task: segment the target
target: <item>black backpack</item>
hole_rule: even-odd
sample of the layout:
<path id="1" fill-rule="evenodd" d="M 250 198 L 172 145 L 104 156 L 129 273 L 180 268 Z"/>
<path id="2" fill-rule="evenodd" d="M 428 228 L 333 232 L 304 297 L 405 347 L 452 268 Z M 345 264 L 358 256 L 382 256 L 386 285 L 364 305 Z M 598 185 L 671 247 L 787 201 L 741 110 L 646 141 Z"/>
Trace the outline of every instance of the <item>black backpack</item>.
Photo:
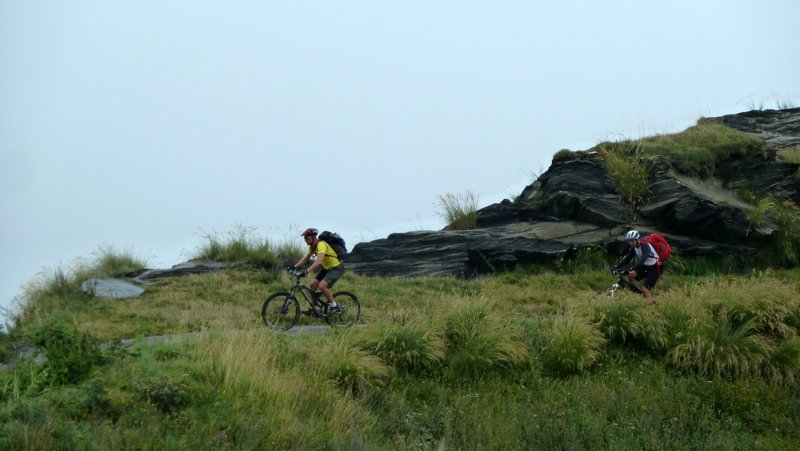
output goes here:
<path id="1" fill-rule="evenodd" d="M 318 237 L 318 239 L 325 242 L 333 248 L 337 255 L 338 261 L 342 261 L 348 252 L 346 246 L 345 240 L 337 233 L 328 231 L 323 231 Z"/>

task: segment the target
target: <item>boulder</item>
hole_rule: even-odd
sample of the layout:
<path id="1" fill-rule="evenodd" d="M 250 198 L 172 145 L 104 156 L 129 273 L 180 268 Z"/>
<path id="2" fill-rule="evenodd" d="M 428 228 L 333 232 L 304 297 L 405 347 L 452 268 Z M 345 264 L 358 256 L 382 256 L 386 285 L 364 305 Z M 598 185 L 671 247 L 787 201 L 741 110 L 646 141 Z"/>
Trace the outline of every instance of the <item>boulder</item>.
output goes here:
<path id="1" fill-rule="evenodd" d="M 141 295 L 145 290 L 137 285 L 124 280 L 110 278 L 100 279 L 93 278 L 85 281 L 81 284 L 81 290 L 86 293 L 99 297 L 108 299 L 127 298 L 132 298 Z"/>

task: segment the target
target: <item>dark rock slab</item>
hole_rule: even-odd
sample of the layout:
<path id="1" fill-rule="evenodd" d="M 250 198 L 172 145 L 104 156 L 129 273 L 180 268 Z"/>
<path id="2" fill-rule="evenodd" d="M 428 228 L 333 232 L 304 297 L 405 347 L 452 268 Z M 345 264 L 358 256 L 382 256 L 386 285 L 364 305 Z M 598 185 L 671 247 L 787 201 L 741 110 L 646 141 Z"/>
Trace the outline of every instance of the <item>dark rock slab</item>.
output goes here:
<path id="1" fill-rule="evenodd" d="M 176 277 L 194 274 L 199 274 L 227 269 L 235 265 L 229 262 L 198 261 L 189 261 L 179 264 L 167 269 L 148 269 L 136 274 L 133 280 L 140 283 L 146 283 L 154 281 L 161 278 L 170 277 Z"/>

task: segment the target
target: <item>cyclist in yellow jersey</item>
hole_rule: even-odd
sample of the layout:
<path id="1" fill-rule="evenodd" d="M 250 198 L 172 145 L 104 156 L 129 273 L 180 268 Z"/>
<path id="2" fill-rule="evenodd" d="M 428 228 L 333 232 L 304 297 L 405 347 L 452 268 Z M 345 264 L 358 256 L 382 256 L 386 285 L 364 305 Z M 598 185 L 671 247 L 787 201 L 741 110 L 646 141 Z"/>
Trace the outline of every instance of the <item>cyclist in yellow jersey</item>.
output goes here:
<path id="1" fill-rule="evenodd" d="M 313 280 L 309 283 L 309 288 L 315 292 L 319 289 L 325 297 L 328 305 L 328 312 L 334 312 L 338 308 L 330 290 L 334 284 L 342 275 L 344 271 L 344 266 L 333 248 L 325 242 L 318 239 L 318 230 L 314 228 L 307 228 L 301 235 L 308 246 L 308 251 L 297 263 L 293 265 L 293 269 L 303 268 L 311 259 L 312 255 L 317 255 L 314 261 L 305 271 L 305 273 L 317 271 L 317 273 Z"/>

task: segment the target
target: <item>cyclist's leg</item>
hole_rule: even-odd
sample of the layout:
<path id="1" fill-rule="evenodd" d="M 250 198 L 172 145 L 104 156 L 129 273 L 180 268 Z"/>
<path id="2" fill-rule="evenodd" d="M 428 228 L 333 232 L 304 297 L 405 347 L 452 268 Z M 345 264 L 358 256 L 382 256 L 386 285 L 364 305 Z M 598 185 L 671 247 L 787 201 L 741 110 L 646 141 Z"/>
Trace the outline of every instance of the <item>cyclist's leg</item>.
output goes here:
<path id="1" fill-rule="evenodd" d="M 646 288 L 640 282 L 647 277 L 648 271 L 647 267 L 641 264 L 642 263 L 637 263 L 628 273 L 628 279 L 629 285 L 633 291 L 643 294 L 645 297 L 649 297 L 649 291 L 645 295 L 644 289 Z"/>
<path id="2" fill-rule="evenodd" d="M 332 293 L 331 289 L 337 280 L 343 275 L 345 265 L 341 264 L 340 265 L 325 271 L 325 274 L 323 274 L 319 283 L 319 288 L 325 296 L 330 306 L 336 303 L 336 302 Z"/>
<path id="3" fill-rule="evenodd" d="M 650 267 L 645 267 L 645 274 L 642 275 L 644 280 L 641 287 L 644 297 L 648 298 L 651 297 L 651 291 L 657 282 L 660 274 L 656 266 Z"/>
<path id="4" fill-rule="evenodd" d="M 329 302 L 323 291 L 320 286 L 321 282 L 325 276 L 328 271 L 323 268 L 320 268 L 309 283 L 308 288 L 313 293 L 315 298 L 322 303 L 326 304 Z M 322 292 L 322 295 L 319 293 Z"/>

